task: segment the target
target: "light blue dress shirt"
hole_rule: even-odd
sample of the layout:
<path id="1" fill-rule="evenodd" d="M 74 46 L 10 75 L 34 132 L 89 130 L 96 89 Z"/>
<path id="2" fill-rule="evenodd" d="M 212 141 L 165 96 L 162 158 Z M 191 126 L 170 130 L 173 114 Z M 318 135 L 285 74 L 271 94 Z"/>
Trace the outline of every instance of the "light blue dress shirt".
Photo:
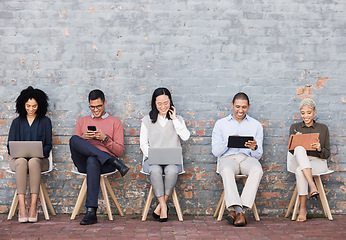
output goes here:
<path id="1" fill-rule="evenodd" d="M 232 113 L 230 115 L 217 121 L 215 124 L 212 134 L 212 152 L 215 156 L 219 158 L 228 156 L 232 155 L 243 154 L 253 157 L 259 160 L 263 153 L 263 128 L 261 124 L 256 120 L 248 115 L 239 123 L 237 120 L 232 117 Z M 253 136 L 257 142 L 258 148 L 254 151 L 248 148 L 228 148 L 228 137 L 232 135 L 247 136 Z"/>

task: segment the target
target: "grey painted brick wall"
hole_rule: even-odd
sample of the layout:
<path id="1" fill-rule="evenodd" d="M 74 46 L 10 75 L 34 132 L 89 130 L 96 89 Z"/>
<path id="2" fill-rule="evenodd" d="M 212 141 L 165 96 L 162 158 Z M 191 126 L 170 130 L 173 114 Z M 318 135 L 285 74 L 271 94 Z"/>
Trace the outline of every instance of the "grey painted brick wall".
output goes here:
<path id="1" fill-rule="evenodd" d="M 126 149 L 124 159 L 131 169 L 124 179 L 119 176 L 111 176 L 111 183 L 126 213 L 141 213 L 150 182 L 139 172 L 142 158 L 139 146 L 140 119 L 148 113 L 151 95 L 155 87 L 164 86 L 170 89 L 178 112 L 183 116 L 192 135 L 189 141 L 183 144 L 184 149 L 186 174 L 179 177 L 177 189 L 184 214 L 210 214 L 214 211 L 222 190 L 221 178 L 215 172 L 216 160 L 211 153 L 211 133 L 215 121 L 230 113 L 230 100 L 237 91 L 245 91 L 251 97 L 251 108 L 249 113 L 263 124 L 265 133 L 264 154 L 261 162 L 265 172 L 256 199 L 260 213 L 283 213 L 287 207 L 294 185 L 294 176 L 286 171 L 286 149 L 289 125 L 299 120 L 298 104 L 303 97 L 311 96 L 318 104 L 317 114 L 319 121 L 327 124 L 330 130 L 332 156 L 329 160 L 329 165 L 335 172 L 323 179 L 331 208 L 333 213 L 346 213 L 346 173 L 346 136 L 345 131 L 346 103 L 346 3 L 341 0 L 319 1 L 312 0 L 302 1 L 267 0 L 255 1 L 244 0 L 182 1 L 84 1 L 2 0 L 0 4 L 0 189 L 0 212 L 8 211 L 15 188 L 15 177 L 5 172 L 9 161 L 6 149 L 7 135 L 11 122 L 16 116 L 14 110 L 15 100 L 21 90 L 29 85 L 43 89 L 50 97 L 49 115 L 53 121 L 54 141 L 54 171 L 43 178 L 57 213 L 71 212 L 82 180 L 69 172 L 73 167 L 68 148 L 68 140 L 73 133 L 76 119 L 88 113 L 87 93 L 91 90 L 100 87 L 107 95 L 109 112 L 123 121 L 125 127 Z M 318 203 L 309 201 L 309 208 L 320 213 Z"/>

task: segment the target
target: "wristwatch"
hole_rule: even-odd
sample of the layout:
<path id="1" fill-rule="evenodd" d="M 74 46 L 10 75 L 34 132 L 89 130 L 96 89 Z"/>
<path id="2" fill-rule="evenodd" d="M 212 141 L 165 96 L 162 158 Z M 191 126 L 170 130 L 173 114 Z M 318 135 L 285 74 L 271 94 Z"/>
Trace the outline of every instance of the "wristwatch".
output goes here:
<path id="1" fill-rule="evenodd" d="M 105 144 L 109 139 L 109 137 L 107 135 L 103 141 Z"/>

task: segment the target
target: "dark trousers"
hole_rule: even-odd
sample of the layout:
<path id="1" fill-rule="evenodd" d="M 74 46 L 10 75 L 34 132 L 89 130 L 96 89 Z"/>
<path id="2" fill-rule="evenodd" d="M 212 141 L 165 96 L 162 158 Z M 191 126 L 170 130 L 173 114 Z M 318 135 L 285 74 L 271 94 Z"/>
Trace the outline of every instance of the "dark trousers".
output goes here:
<path id="1" fill-rule="evenodd" d="M 106 173 L 114 171 L 116 167 L 106 160 L 117 158 L 99 149 L 88 142 L 82 138 L 76 135 L 73 135 L 70 140 L 70 146 L 71 156 L 73 161 L 79 172 L 87 174 L 87 194 L 85 206 L 88 207 L 98 207 L 98 197 L 100 186 L 100 176 L 102 173 Z"/>

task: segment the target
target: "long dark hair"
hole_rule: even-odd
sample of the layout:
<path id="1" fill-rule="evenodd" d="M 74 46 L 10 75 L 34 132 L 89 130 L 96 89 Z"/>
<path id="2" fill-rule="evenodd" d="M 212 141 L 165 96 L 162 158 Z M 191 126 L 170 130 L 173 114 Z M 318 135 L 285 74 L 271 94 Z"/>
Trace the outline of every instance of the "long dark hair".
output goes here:
<path id="1" fill-rule="evenodd" d="M 29 87 L 23 90 L 22 90 L 20 94 L 16 100 L 16 113 L 18 113 L 20 118 L 26 118 L 27 114 L 27 112 L 25 108 L 25 103 L 30 99 L 35 99 L 38 104 L 38 108 L 36 112 L 37 116 L 37 117 L 41 118 L 45 116 L 47 112 L 48 108 L 48 101 L 49 99 L 45 92 L 39 89 L 35 89 L 31 86 L 29 86 Z"/>
<path id="2" fill-rule="evenodd" d="M 170 91 L 166 88 L 162 87 L 161 88 L 157 88 L 153 93 L 151 103 L 151 110 L 149 113 L 150 118 L 152 122 L 152 123 L 156 123 L 158 116 L 159 112 L 156 106 L 156 98 L 161 95 L 167 95 L 170 100 L 170 104 L 172 107 L 173 103 Z M 169 113 L 168 111 L 166 117 L 169 119 L 171 119 Z"/>

